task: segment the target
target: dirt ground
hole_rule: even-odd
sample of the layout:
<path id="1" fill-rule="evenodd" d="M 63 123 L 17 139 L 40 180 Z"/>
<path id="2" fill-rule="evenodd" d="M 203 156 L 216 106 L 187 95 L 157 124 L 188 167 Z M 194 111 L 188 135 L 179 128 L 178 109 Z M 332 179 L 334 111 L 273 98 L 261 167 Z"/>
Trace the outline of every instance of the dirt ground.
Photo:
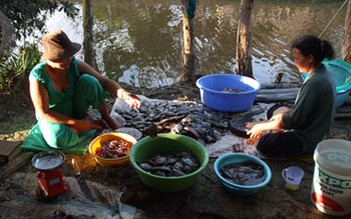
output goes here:
<path id="1" fill-rule="evenodd" d="M 215 219 L 226 218 L 309 218 L 318 219 L 333 218 L 318 211 L 312 204 L 310 197 L 314 164 L 311 159 L 305 160 L 265 160 L 272 171 L 272 179 L 268 185 L 257 193 L 250 196 L 240 196 L 229 192 L 223 188 L 214 174 L 213 165 L 215 158 L 211 158 L 209 163 L 194 185 L 185 191 L 174 193 L 163 193 L 152 190 L 142 184 L 131 164 L 120 166 L 108 167 L 97 165 L 90 153 L 83 156 L 67 155 L 64 163 L 61 168 L 68 190 L 53 201 L 48 203 L 38 200 L 34 193 L 37 186 L 36 171 L 28 161 L 25 165 L 0 183 L 0 218 L 190 218 L 211 218 Z M 0 140 L 23 140 L 31 127 L 35 124 L 34 112 L 30 105 L 22 104 L 22 107 L 6 107 L 6 101 L 0 99 L 0 110 L 7 113 L 0 116 Z M 197 88 L 186 86 L 173 86 L 167 88 L 155 90 L 140 90 L 134 91 L 150 98 L 192 100 L 199 101 Z M 281 171 L 285 168 L 294 165 L 304 168 L 305 175 L 298 191 L 291 191 L 285 188 L 285 184 L 281 176 Z M 73 157 L 80 163 L 82 174 L 92 191 L 93 201 L 87 199 L 79 188 L 76 181 L 71 163 Z M 340 126 L 345 126 L 345 119 L 338 122 Z M 335 218 L 351 218 L 349 216 Z M 4 170 L 4 165 L 0 170 Z"/>

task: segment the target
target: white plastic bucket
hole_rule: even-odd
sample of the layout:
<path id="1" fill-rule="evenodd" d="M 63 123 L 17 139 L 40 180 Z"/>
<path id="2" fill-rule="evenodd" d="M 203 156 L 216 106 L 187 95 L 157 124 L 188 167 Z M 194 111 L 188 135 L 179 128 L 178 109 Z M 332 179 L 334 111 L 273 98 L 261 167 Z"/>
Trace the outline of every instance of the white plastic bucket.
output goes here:
<path id="1" fill-rule="evenodd" d="M 343 216 L 351 213 L 351 142 L 349 141 L 338 139 L 330 139 L 322 141 L 318 144 L 314 153 L 315 166 L 311 192 L 311 199 L 316 208 L 322 212 L 330 215 L 339 216 Z"/>

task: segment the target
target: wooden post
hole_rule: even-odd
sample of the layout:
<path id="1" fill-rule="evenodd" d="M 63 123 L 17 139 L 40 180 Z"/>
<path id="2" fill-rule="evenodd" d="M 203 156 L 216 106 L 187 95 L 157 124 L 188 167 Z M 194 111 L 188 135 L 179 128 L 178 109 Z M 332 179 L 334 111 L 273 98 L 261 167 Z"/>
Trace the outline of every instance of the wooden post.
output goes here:
<path id="1" fill-rule="evenodd" d="M 95 57 L 93 49 L 93 19 L 91 13 L 91 5 L 90 0 L 83 0 L 83 26 L 84 38 L 83 42 L 84 54 L 84 61 L 88 64 L 94 68 L 95 68 L 95 61 L 94 57 Z"/>
<path id="2" fill-rule="evenodd" d="M 347 13 L 345 19 L 345 36 L 343 41 L 342 50 L 342 59 L 350 63 L 351 63 L 351 0 L 349 0 L 348 5 Z"/>
<path id="3" fill-rule="evenodd" d="M 254 0 L 241 0 L 240 11 L 240 18 L 238 24 L 237 37 L 236 60 L 236 73 L 242 75 L 254 78 L 253 77 L 252 66 L 252 51 L 251 38 L 251 13 L 253 6 Z"/>
<path id="4" fill-rule="evenodd" d="M 183 46 L 183 61 L 184 71 L 180 74 L 179 81 L 180 82 L 186 82 L 191 81 L 195 73 L 195 66 L 196 56 L 194 46 L 194 23 L 193 19 L 195 11 L 196 4 L 196 0 L 181 0 L 182 4 L 184 5 L 184 9 L 182 14 L 183 28 L 183 39 L 184 37 Z"/>

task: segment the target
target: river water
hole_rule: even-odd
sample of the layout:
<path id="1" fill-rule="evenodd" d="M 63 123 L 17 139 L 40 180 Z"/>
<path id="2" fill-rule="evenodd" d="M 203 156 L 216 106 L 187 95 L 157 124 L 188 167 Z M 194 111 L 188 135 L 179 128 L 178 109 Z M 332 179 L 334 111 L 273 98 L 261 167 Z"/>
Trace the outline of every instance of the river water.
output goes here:
<path id="1" fill-rule="evenodd" d="M 182 21 L 180 0 L 94 0 L 92 4 L 92 13 L 94 17 L 94 45 L 97 67 L 100 72 L 117 81 L 124 82 L 140 87 L 159 87 L 174 83 L 183 69 L 182 51 Z M 344 1 L 283 1 L 273 0 L 267 1 L 255 1 L 252 18 L 253 72 L 256 79 L 262 83 L 273 83 L 278 73 L 283 73 L 283 82 L 295 82 L 301 80 L 298 72 L 293 62 L 290 50 L 290 44 L 292 40 L 305 34 L 313 34 L 318 36 L 324 29 L 341 6 Z M 195 20 L 195 39 L 197 60 L 196 72 L 202 75 L 221 73 L 235 73 L 235 53 L 237 25 L 239 16 L 240 0 L 201 0 L 196 11 Z M 48 20 L 46 26 L 49 31 L 59 28 L 63 29 L 73 41 L 83 43 L 82 17 L 81 10 L 79 16 L 73 21 L 67 18 L 63 12 L 56 12 Z M 339 57 L 344 33 L 344 22 L 347 6 L 341 11 L 322 37 L 333 43 Z M 77 7 L 81 9 L 81 4 L 77 2 Z M 82 51 L 78 56 L 82 57 Z"/>

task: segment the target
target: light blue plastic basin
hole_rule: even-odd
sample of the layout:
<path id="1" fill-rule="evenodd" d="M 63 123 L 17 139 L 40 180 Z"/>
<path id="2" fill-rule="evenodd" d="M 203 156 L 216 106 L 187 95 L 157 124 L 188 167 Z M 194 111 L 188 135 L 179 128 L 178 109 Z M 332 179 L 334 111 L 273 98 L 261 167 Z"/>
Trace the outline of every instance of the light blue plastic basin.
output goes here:
<path id="1" fill-rule="evenodd" d="M 214 171 L 220 182 L 225 189 L 233 193 L 241 195 L 251 195 L 256 193 L 270 182 L 272 175 L 272 173 L 268 165 L 262 160 L 254 156 L 242 153 L 230 153 L 219 157 L 215 162 L 214 165 Z M 263 182 L 259 184 L 255 185 L 246 186 L 237 184 L 223 177 L 220 173 L 220 171 L 224 166 L 235 163 L 241 163 L 246 161 L 252 161 L 259 164 L 263 166 L 264 170 L 264 176 L 265 178 Z"/>

